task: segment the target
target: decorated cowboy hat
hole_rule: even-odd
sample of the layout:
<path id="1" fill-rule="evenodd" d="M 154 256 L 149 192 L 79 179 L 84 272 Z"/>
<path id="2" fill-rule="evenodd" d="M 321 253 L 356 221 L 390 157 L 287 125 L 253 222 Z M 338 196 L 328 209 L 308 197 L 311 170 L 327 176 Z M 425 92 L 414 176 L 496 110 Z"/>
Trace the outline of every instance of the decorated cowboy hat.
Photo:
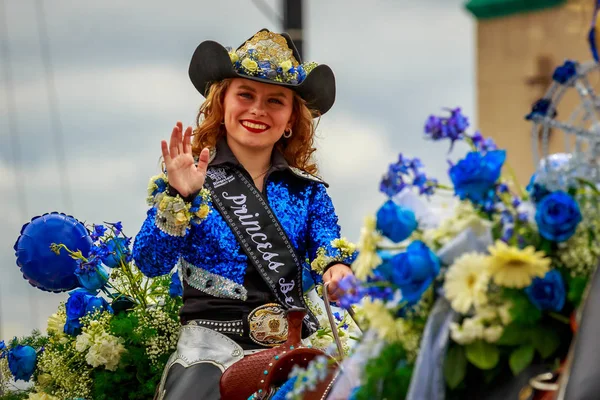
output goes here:
<path id="1" fill-rule="evenodd" d="M 243 78 L 265 83 L 279 85 L 295 91 L 306 101 L 308 106 L 323 116 L 332 106 L 335 100 L 335 79 L 332 69 L 323 64 L 319 65 L 313 62 L 303 63 L 297 50 L 289 35 L 285 33 L 279 34 L 263 28 L 235 50 L 225 47 L 214 41 L 204 41 L 197 47 L 190 62 L 189 73 L 190 78 L 195 87 L 203 96 L 207 95 L 211 84 L 228 78 Z"/>

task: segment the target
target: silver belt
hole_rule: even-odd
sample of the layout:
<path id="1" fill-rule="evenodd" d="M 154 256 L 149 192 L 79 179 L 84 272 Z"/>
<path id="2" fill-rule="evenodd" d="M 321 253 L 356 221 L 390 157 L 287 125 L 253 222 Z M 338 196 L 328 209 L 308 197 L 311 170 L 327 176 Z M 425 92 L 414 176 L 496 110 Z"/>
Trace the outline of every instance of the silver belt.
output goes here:
<path id="1" fill-rule="evenodd" d="M 224 334 L 240 336 L 243 336 L 243 320 L 239 319 L 240 320 L 219 321 L 213 320 L 198 319 L 196 320 L 191 320 L 186 323 L 186 325 L 192 325 L 201 326 L 218 332 Z"/>
<path id="2" fill-rule="evenodd" d="M 276 346 L 285 342 L 288 334 L 288 326 L 285 309 L 277 303 L 270 303 L 257 307 L 248 314 L 248 335 L 252 341 L 263 346 Z M 223 334 L 238 336 L 244 336 L 244 321 L 240 319 L 234 320 L 222 321 L 202 319 L 189 320 L 186 325 L 199 326 L 210 329 Z"/>

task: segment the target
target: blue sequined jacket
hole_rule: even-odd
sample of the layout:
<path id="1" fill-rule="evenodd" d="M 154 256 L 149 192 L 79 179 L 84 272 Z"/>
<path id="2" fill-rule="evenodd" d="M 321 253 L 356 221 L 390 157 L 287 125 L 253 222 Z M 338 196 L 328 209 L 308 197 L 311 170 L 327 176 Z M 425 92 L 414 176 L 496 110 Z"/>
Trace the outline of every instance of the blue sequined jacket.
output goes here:
<path id="1" fill-rule="evenodd" d="M 252 306 L 275 300 L 238 243 L 233 233 L 218 211 L 214 208 L 201 223 L 189 225 L 182 237 L 175 235 L 157 226 L 157 208 L 153 207 L 147 212 L 147 217 L 134 242 L 133 254 L 136 264 L 145 275 L 152 277 L 168 273 L 177 265 L 184 284 L 184 305 L 181 315 L 186 318 L 204 318 L 214 304 L 222 308 L 229 306 L 235 307 L 243 303 Z M 340 227 L 331 199 L 327 193 L 326 184 L 319 179 L 289 166 L 281 154 L 274 151 L 271 169 L 266 175 L 263 193 L 298 254 L 304 260 L 304 289 L 314 282 L 319 283 L 326 267 L 337 262 L 349 264 L 354 256 L 346 257 L 331 243 L 340 237 Z M 225 142 L 221 141 L 217 146 L 216 153 L 209 165 L 230 164 L 242 169 Z M 319 254 L 326 264 L 324 268 L 311 269 L 311 264 Z"/>

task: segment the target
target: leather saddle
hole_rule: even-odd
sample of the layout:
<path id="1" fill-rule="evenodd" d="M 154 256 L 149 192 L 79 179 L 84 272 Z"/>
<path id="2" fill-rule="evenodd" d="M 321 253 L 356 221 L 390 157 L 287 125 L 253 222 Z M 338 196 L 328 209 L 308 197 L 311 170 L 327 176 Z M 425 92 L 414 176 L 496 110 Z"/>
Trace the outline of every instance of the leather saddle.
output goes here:
<path id="1" fill-rule="evenodd" d="M 325 305 L 334 338 L 338 348 L 339 358 L 335 358 L 318 349 L 304 346 L 301 340 L 302 322 L 307 311 L 302 308 L 288 309 L 286 316 L 288 323 L 288 336 L 286 342 L 278 346 L 245 357 L 228 368 L 223 374 L 220 380 L 220 392 L 223 400 L 246 400 L 254 394 L 254 399 L 266 400 L 272 398 L 278 388 L 286 382 L 290 373 L 294 366 L 305 368 L 316 356 L 323 356 L 330 360 L 328 375 L 313 390 L 304 393 L 304 400 L 325 400 L 332 387 L 335 379 L 340 372 L 340 362 L 343 354 L 341 345 L 327 295 L 327 285 L 323 288 Z M 348 310 L 350 314 L 354 319 L 353 310 Z"/>

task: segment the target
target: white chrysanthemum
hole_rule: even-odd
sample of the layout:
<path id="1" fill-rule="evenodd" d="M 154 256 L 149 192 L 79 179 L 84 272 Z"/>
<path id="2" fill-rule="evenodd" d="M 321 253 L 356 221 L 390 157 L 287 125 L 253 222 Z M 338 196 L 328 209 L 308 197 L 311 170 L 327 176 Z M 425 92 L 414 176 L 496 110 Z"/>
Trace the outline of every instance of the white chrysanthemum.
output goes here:
<path id="1" fill-rule="evenodd" d="M 91 345 L 92 339 L 91 335 L 86 332 L 82 332 L 81 334 L 77 336 L 75 343 L 75 349 L 79 352 L 83 352 L 88 349 Z"/>
<path id="2" fill-rule="evenodd" d="M 93 367 L 97 367 L 104 365 L 107 370 L 114 371 L 117 369 L 121 355 L 125 350 L 124 346 L 121 343 L 120 339 L 109 334 L 104 333 L 99 337 L 94 338 L 94 342 L 91 346 L 86 356 L 86 362 Z"/>
<path id="3" fill-rule="evenodd" d="M 423 234 L 422 240 L 432 249 L 437 249 L 442 247 L 459 234 L 468 228 L 470 228 L 478 235 L 482 234 L 491 228 L 491 222 L 483 219 L 478 216 L 471 203 L 467 201 L 463 201 L 458 203 L 452 215 L 448 218 L 444 219 L 436 229 L 427 229 Z"/>
<path id="4" fill-rule="evenodd" d="M 472 318 L 466 318 L 461 325 L 457 323 L 451 323 L 450 328 L 451 334 L 451 338 L 456 342 L 462 345 L 468 344 L 473 342 L 483 337 L 484 327 L 481 322 Z"/>
<path id="5" fill-rule="evenodd" d="M 398 331 L 396 322 L 390 310 L 387 309 L 385 304 L 379 299 L 372 300 L 366 297 L 361 304 L 361 310 L 368 319 L 370 327 L 378 333 L 381 338 L 391 342 L 398 340 Z"/>
<path id="6" fill-rule="evenodd" d="M 66 315 L 63 313 L 54 313 L 48 318 L 47 325 L 47 332 L 50 334 L 59 335 L 63 333 L 64 326 L 66 322 Z"/>
<path id="7" fill-rule="evenodd" d="M 502 336 L 504 329 L 501 325 L 493 325 L 488 327 L 484 328 L 482 337 L 486 341 L 490 343 L 494 343 Z"/>
<path id="8" fill-rule="evenodd" d="M 377 245 L 381 239 L 381 235 L 376 230 L 376 218 L 373 216 L 369 216 L 365 219 L 365 223 L 361 231 L 361 235 L 358 244 L 359 254 L 352 266 L 355 276 L 360 280 L 364 280 L 371 275 L 373 269 L 381 263 L 381 258 L 376 254 Z"/>
<path id="9" fill-rule="evenodd" d="M 487 271 L 488 259 L 486 256 L 478 253 L 468 253 L 460 256 L 448 270 L 445 276 L 444 288 L 446 297 L 451 303 L 452 308 L 460 313 L 465 314 L 474 306 L 478 307 L 487 303 L 487 290 L 489 279 L 489 275 Z"/>
<path id="10" fill-rule="evenodd" d="M 511 302 L 507 302 L 497 307 L 497 312 L 502 324 L 506 326 L 512 322 L 512 316 L 510 313 L 510 309 L 512 308 L 512 304 Z"/>

